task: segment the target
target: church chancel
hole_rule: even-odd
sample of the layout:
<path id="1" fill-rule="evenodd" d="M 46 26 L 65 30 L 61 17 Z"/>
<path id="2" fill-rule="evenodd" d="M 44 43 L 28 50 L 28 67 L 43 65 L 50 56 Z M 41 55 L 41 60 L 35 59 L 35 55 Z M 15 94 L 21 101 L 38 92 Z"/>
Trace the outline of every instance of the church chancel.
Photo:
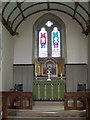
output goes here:
<path id="1" fill-rule="evenodd" d="M 52 67 L 54 62 L 47 60 L 49 61 L 44 64 L 48 63 L 47 64 L 46 66 L 47 66 L 46 70 L 45 68 L 46 72 L 43 72 L 47 74 L 41 75 L 37 75 L 37 72 L 35 78 L 33 82 L 33 99 L 36 100 L 64 100 L 65 84 L 65 78 L 66 77 L 62 76 L 62 73 L 59 75 L 56 74 L 58 72 L 52 73 L 52 70 L 53 72 Z M 60 71 L 59 70 L 55 70 L 60 68 L 56 67 L 54 71 Z M 43 73 L 42 72 L 43 71 L 39 72 L 39 73 Z M 37 67 L 38 67 L 37 63 L 36 66 Z"/>
<path id="2" fill-rule="evenodd" d="M 63 30 L 62 31 L 61 25 L 57 22 L 59 21 L 52 19 L 51 21 L 49 17 L 51 16 L 52 18 L 52 15 L 49 15 L 45 21 L 45 18 L 43 22 L 43 18 L 42 21 L 42 22 L 37 24 L 36 22 L 37 28 L 37 37 L 35 38 L 36 40 L 34 46 L 35 47 L 34 51 L 34 55 L 33 59 L 35 66 L 35 80 L 33 82 L 33 99 L 36 100 L 64 100 L 65 84 L 65 77 L 62 76 L 65 76 L 64 69 L 64 68 L 64 49 L 62 53 L 62 47 L 61 42 L 62 44 L 62 39 L 61 34 Z"/>
<path id="3" fill-rule="evenodd" d="M 0 87 L 1 91 L 0 96 L 1 97 L 0 102 L 2 102 L 2 107 L 0 103 L 0 108 L 1 114 L 3 113 L 2 117 L 6 119 L 11 119 L 15 118 L 15 120 L 21 117 L 21 119 L 27 117 L 34 120 L 38 117 L 40 118 L 38 119 L 55 120 L 55 116 L 58 119 L 80 120 L 84 120 L 83 118 L 89 118 L 85 120 L 90 120 L 90 39 L 89 41 L 90 35 L 90 15 L 89 10 L 90 4 L 89 0 L 85 0 L 89 2 L 82 2 L 79 0 L 72 0 L 69 2 L 63 2 L 59 1 L 47 0 L 40 2 L 38 0 L 35 2 L 27 2 L 25 1 L 21 2 L 16 0 L 16 2 L 8 1 L 10 2 L 0 2 L 0 14 L 1 18 L 0 25 L 3 25 L 0 28 L 1 31 L 0 36 L 0 42 L 2 43 L 0 47 L 1 52 L 0 53 Z"/>

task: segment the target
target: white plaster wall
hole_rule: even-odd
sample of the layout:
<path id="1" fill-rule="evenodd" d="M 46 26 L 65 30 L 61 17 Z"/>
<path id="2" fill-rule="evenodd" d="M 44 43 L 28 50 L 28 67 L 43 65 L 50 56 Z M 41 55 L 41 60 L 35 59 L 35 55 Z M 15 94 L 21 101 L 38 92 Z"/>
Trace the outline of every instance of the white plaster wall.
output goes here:
<path id="1" fill-rule="evenodd" d="M 14 44 L 13 46 L 14 40 L 14 39 L 6 29 L 3 25 L 2 27 L 2 91 L 5 91 L 10 90 L 11 86 L 12 86 L 13 76 L 13 52 Z"/>
<path id="2" fill-rule="evenodd" d="M 2 91 L 2 44 L 1 46 L 2 38 L 2 25 L 0 21 L 0 91 Z"/>
<path id="3" fill-rule="evenodd" d="M 67 63 L 87 63 L 87 58 L 88 52 L 87 54 L 88 49 L 87 51 L 88 47 L 87 49 L 88 43 L 88 37 L 83 34 L 82 35 L 82 30 L 78 23 L 69 16 L 64 14 L 60 14 L 55 12 L 55 15 L 60 16 L 60 18 L 64 21 L 66 28 L 66 43 L 67 59 Z"/>
<path id="4" fill-rule="evenodd" d="M 33 43 L 33 25 L 36 20 L 37 20 L 38 16 L 39 16 L 41 15 L 37 14 L 32 16 L 31 17 L 22 23 L 17 31 L 19 32 L 19 36 L 18 34 L 15 38 L 14 47 L 14 63 L 20 64 L 18 63 L 22 64 L 26 64 L 24 63 L 31 64 L 32 64 L 32 57 L 33 45 L 32 41 Z M 43 15 L 43 14 L 44 13 L 40 14 Z"/>
<path id="5" fill-rule="evenodd" d="M 66 43 L 67 59 L 67 63 L 87 63 L 87 41 L 88 43 L 87 39 L 88 39 L 83 33 L 82 35 L 82 31 L 81 28 L 78 23 L 69 16 L 65 14 L 58 12 L 52 12 L 59 17 L 64 21 L 66 28 Z M 32 63 L 32 58 L 33 46 L 32 48 L 33 42 L 33 25 L 36 20 L 42 15 L 47 12 L 41 12 L 43 13 L 39 13 L 34 15 L 30 17 L 25 21 L 22 23 L 18 29 L 19 35 L 15 37 L 14 50 L 14 63 L 30 63 L 28 64 Z"/>

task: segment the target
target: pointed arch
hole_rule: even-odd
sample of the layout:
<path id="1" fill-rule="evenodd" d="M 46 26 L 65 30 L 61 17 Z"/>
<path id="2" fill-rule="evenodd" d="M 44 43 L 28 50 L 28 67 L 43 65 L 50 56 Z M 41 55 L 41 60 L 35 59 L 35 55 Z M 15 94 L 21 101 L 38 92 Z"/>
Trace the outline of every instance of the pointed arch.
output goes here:
<path id="1" fill-rule="evenodd" d="M 50 59 L 54 58 L 52 59 L 55 59 L 57 65 L 58 64 L 62 61 L 63 58 L 65 62 L 67 61 L 66 52 L 66 40 L 65 29 L 65 25 L 63 21 L 57 16 L 51 13 L 47 13 L 43 15 L 37 19 L 34 25 L 33 30 L 33 34 L 34 32 L 33 37 L 34 37 L 33 42 L 33 49 L 34 47 L 33 54 L 33 62 L 34 60 L 34 59 L 38 59 L 38 61 L 42 64 L 44 64 L 43 61 L 46 62 L 45 60 L 46 58 L 50 60 Z M 42 28 L 45 27 L 45 29 L 48 35 L 47 40 L 48 44 L 47 42 L 47 54 L 44 58 L 44 55 L 46 53 L 42 53 L 43 55 L 41 56 L 40 57 L 40 52 L 45 50 L 45 48 L 41 49 L 38 48 L 40 48 L 39 39 L 39 35 L 41 28 Z M 53 53 L 57 55 L 52 55 L 52 36 L 52 32 L 55 27 L 57 27 L 59 32 L 60 32 L 60 36 L 59 34 L 60 39 L 59 42 L 60 42 L 59 47 L 60 47 L 59 52 L 58 50 L 57 52 L 58 48 L 57 49 L 55 48 L 54 50 L 57 50 Z M 48 22 L 51 22 L 51 25 L 47 26 L 46 24 L 48 24 Z M 59 53 L 60 51 L 60 55 Z"/>

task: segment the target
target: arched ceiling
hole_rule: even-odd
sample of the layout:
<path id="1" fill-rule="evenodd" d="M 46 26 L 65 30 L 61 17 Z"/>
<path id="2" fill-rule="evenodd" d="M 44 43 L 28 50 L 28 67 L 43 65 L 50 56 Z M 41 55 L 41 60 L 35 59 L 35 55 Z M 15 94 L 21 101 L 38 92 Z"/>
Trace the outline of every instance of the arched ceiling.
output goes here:
<path id="1" fill-rule="evenodd" d="M 13 37 L 17 32 L 17 30 L 19 26 L 20 26 L 23 21 L 24 21 L 29 17 L 34 14 L 36 14 L 43 11 L 56 11 L 61 12 L 70 16 L 71 18 L 72 16 L 72 20 L 75 20 L 82 29 L 82 33 L 85 33 L 83 34 L 88 35 L 90 32 L 90 14 L 89 12 L 90 2 L 49 2 L 49 0 L 47 2 L 2 2 L 2 22 L 3 24 L 11 34 Z M 51 1 L 53 0 L 50 0 Z"/>

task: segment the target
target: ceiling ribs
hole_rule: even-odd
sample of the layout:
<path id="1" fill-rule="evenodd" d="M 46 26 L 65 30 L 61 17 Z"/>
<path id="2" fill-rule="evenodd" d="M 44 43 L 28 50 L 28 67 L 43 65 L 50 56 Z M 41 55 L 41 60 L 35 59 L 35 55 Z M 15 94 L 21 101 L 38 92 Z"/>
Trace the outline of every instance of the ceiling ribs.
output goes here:
<path id="1" fill-rule="evenodd" d="M 78 2 L 75 2 L 75 9 L 73 14 L 73 18 L 74 18 L 77 10 L 77 8 L 79 4 Z"/>
<path id="2" fill-rule="evenodd" d="M 80 3 L 79 5 L 87 14 L 90 19 L 90 12 L 85 9 Z M 90 7 L 90 2 L 88 3 L 89 5 Z"/>
<path id="3" fill-rule="evenodd" d="M 47 6 L 48 11 L 50 11 L 50 5 L 48 1 Z"/>
<path id="4" fill-rule="evenodd" d="M 65 4 L 61 3 L 53 2 L 49 2 L 49 4 L 51 3 L 52 4 L 57 4 L 62 5 L 66 7 L 67 7 L 73 11 L 75 10 L 71 7 Z M 32 7 L 38 5 L 43 4 L 47 4 L 48 2 L 43 2 L 45 3 L 37 3 L 31 6 L 29 6 L 22 11 L 23 12 Z M 67 12 L 61 10 L 49 8 L 49 11 L 52 10 L 58 11 L 66 13 L 72 17 L 73 19 L 73 15 L 72 15 Z M 82 32 L 84 32 L 84 30 L 83 25 L 78 21 L 80 20 L 76 20 L 78 19 L 74 17 L 74 18 L 79 24 L 82 28 Z M 84 21 L 86 24 L 86 21 L 82 15 L 80 13 L 76 12 Z M 28 15 L 28 17 L 31 15 L 41 11 L 44 11 L 48 9 L 44 9 L 42 10 L 38 10 L 37 12 L 33 12 L 32 14 Z M 19 13 L 13 21 L 12 25 L 12 27 L 15 21 L 19 16 L 20 15 Z M 18 27 L 20 24 L 18 24 L 16 28 L 15 27 L 15 32 L 17 27 L 18 29 Z M 20 23 L 21 23 L 21 20 L 23 22 L 21 19 Z M 26 18 L 27 18 L 27 17 L 26 16 Z"/>
<path id="5" fill-rule="evenodd" d="M 8 22 L 10 17 L 17 8 L 19 4 L 21 5 L 23 2 L 19 2 L 21 3 L 18 3 L 18 5 L 12 10 L 8 16 L 7 21 Z"/>
<path id="6" fill-rule="evenodd" d="M 11 2 L 7 2 L 2 10 L 2 16 L 4 16 L 4 12 L 6 8 L 9 4 Z"/>
<path id="7" fill-rule="evenodd" d="M 11 27 L 10 28 L 9 21 L 8 23 L 4 17 L 4 13 L 6 8 L 9 4 L 11 2 L 7 2 L 2 10 L 2 22 L 3 24 L 13 37 L 15 34 Z"/>
<path id="8" fill-rule="evenodd" d="M 47 11 L 47 9 L 42 9 L 44 10 L 39 10 L 32 13 L 26 16 L 26 18 L 27 18 L 32 15 L 38 13 L 38 12 Z M 51 9 L 50 7 L 50 10 L 62 12 L 66 14 L 67 14 L 72 17 L 72 15 L 71 14 L 61 10 L 55 9 Z M 79 24 L 80 25 L 82 29 L 82 33 L 84 32 L 84 28 L 83 25 L 78 21 L 80 20 L 78 20 L 75 18 L 74 18 Z M 16 27 L 14 32 L 16 32 L 16 31 L 18 27 L 23 21 L 24 20 L 21 20 Z"/>
<path id="9" fill-rule="evenodd" d="M 88 35 L 90 32 L 90 25 L 87 26 L 87 22 L 85 18 L 79 13 L 77 12 L 77 8 L 78 6 L 82 8 L 86 13 L 86 15 L 87 13 L 90 19 L 90 15 L 86 9 L 81 6 L 77 1 L 75 4 L 75 8 L 73 8 L 63 3 L 57 2 L 41 2 L 35 3 L 29 6 L 22 10 L 21 5 L 22 3 L 17 2 L 17 6 L 12 10 L 8 16 L 7 21 L 4 20 L 6 19 L 2 20 L 5 22 L 3 22 L 6 27 L 5 21 L 8 25 L 6 26 L 9 26 L 8 28 L 12 29 L 11 31 L 12 31 L 11 33 L 10 30 L 9 31 L 11 34 L 13 31 L 13 36 L 14 35 L 17 29 L 22 22 L 28 17 L 34 14 L 40 12 L 45 11 L 49 10 L 48 11 L 52 10 L 62 12 L 67 14 L 73 18 L 78 22 L 82 29 L 82 32 L 86 35 Z M 29 9 L 34 6 L 41 5 L 43 4 L 47 4 L 47 8 L 45 10 L 44 8 L 40 10 L 37 11 L 36 9 L 36 11 L 31 13 L 26 16 L 24 16 L 23 12 L 27 10 L 28 9 Z M 51 8 L 50 9 L 50 4 L 54 4 L 61 5 L 67 7 L 73 11 L 74 12 L 73 15 L 69 13 L 66 11 L 61 10 L 56 8 L 55 9 Z M 13 20 L 11 24 L 11 27 L 10 27 L 8 23 L 9 21 L 9 17 L 10 19 L 11 14 L 13 14 L 13 13 L 16 8 L 19 8 L 20 12 Z M 16 20 L 21 14 L 23 19 L 17 23 L 17 24 L 14 29 L 14 30 L 11 28 L 13 28 L 13 25 Z M 81 16 L 81 18 L 84 22 L 86 24 L 87 28 L 85 31 L 85 29 L 81 22 L 80 23 L 79 19 L 76 18 L 76 13 L 80 18 Z M 4 14 L 5 9 L 9 3 L 7 3 L 4 8 L 3 12 Z M 3 16 L 2 19 L 4 18 Z M 24 2 L 23 3 L 24 5 Z"/>
<path id="10" fill-rule="evenodd" d="M 15 33 L 11 28 L 5 19 L 2 17 L 2 22 L 3 24 L 10 33 L 13 37 L 15 34 Z"/>
<path id="11" fill-rule="evenodd" d="M 17 6 L 19 9 L 22 16 L 23 20 L 25 20 L 25 16 L 24 15 L 21 8 L 21 4 L 18 3 L 20 2 L 17 2 Z"/>

